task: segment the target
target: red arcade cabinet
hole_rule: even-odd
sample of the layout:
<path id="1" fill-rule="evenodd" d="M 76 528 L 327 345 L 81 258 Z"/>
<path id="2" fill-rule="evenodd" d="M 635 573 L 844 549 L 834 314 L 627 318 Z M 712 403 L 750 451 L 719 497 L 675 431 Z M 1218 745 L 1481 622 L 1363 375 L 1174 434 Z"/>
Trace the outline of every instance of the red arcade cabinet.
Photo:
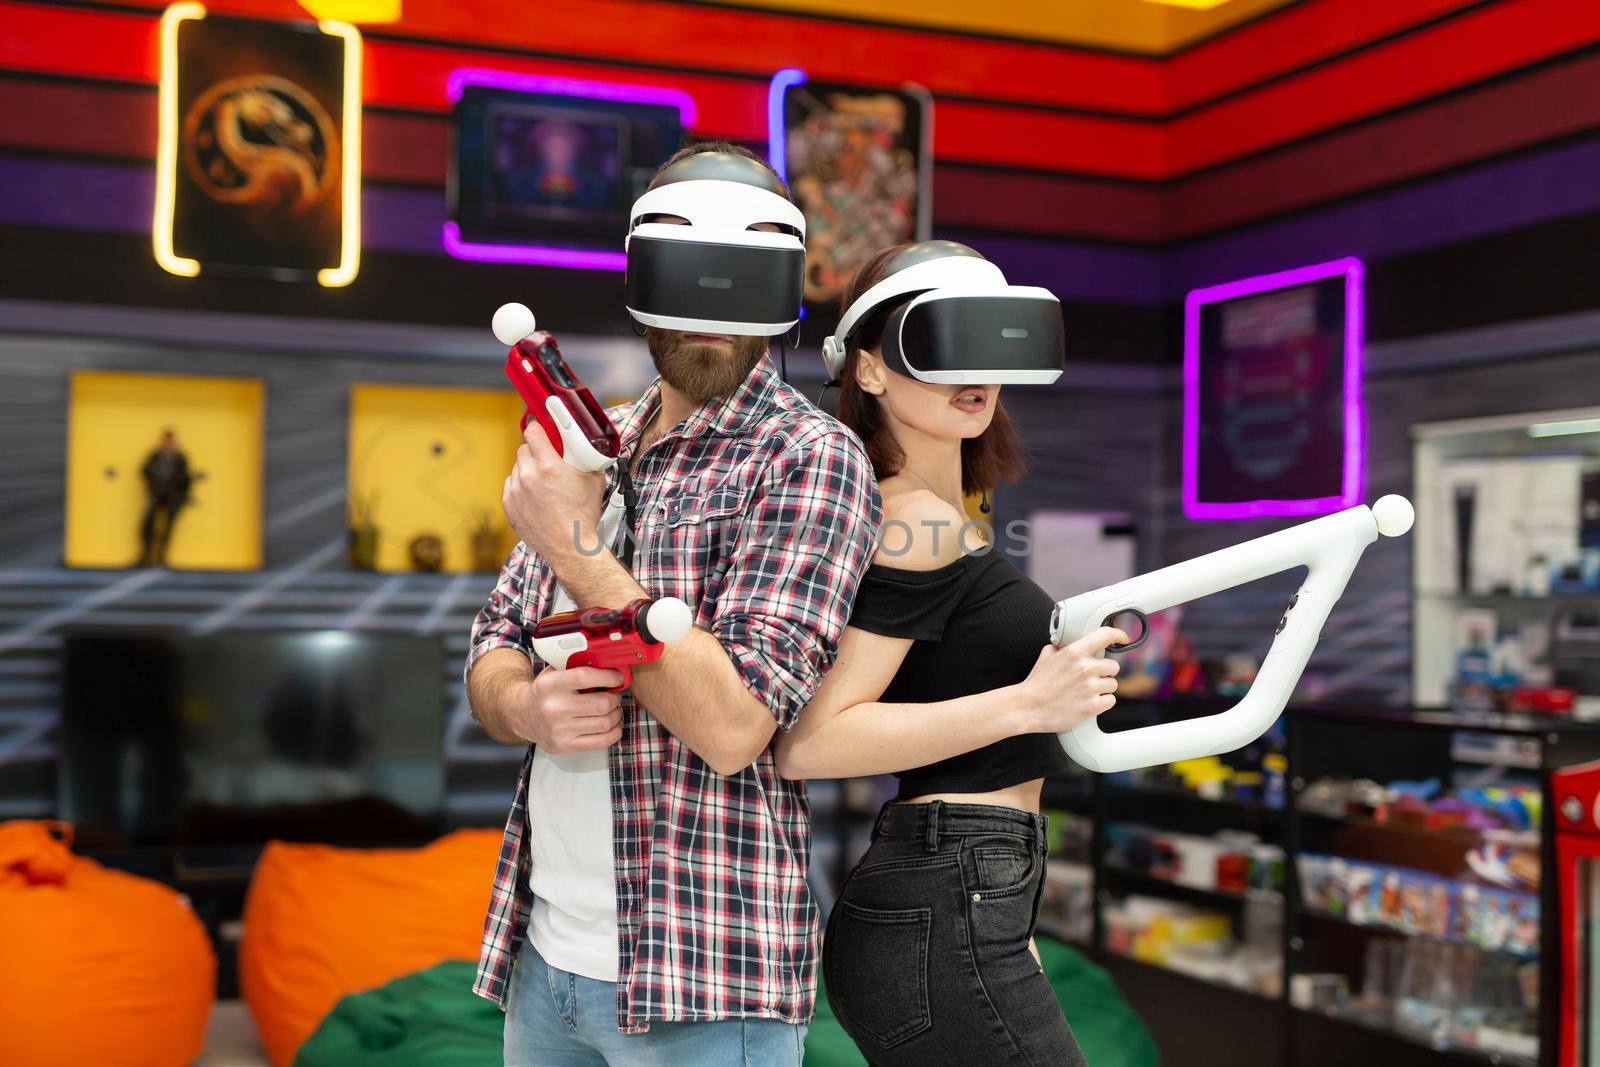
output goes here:
<path id="1" fill-rule="evenodd" d="M 1560 1029 L 1558 1064 L 1562 1067 L 1600 1067 L 1600 1018 L 1591 988 L 1600 978 L 1600 760 L 1552 772 L 1550 781 L 1554 815 L 1560 934 Z"/>

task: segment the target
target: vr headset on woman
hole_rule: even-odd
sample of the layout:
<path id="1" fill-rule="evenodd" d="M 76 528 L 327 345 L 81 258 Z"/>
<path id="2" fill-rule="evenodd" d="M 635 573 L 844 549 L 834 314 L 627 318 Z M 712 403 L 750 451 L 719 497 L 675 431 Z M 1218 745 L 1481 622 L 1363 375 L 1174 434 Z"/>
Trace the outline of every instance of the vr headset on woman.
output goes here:
<path id="1" fill-rule="evenodd" d="M 881 354 L 886 365 L 895 372 L 934 384 L 1051 384 L 1061 375 L 1064 365 L 1064 334 L 1059 300 L 1041 287 L 1009 285 L 1000 269 L 967 246 L 947 241 L 928 241 L 913 245 L 890 261 L 887 274 L 847 308 L 833 335 L 823 341 L 823 359 L 830 377 L 838 379 L 856 335 L 873 316 L 887 311 Z"/>

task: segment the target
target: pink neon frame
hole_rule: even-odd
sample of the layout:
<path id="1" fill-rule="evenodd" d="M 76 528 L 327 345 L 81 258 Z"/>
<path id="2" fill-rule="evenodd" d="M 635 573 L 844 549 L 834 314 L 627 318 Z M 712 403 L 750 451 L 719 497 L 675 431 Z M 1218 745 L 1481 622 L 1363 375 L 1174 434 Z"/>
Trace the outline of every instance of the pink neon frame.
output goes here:
<path id="1" fill-rule="evenodd" d="M 447 81 L 447 99 L 453 105 L 460 101 L 464 88 L 469 85 L 583 98 L 677 106 L 683 128 L 692 129 L 696 116 L 693 98 L 681 90 L 662 87 L 590 81 L 560 77 L 523 74 L 478 68 L 460 68 L 451 72 Z M 457 223 L 447 220 L 442 226 L 443 249 L 454 258 L 477 261 L 522 263 L 571 268 L 625 271 L 626 252 L 533 245 L 475 243 L 463 240 Z"/>
<path id="2" fill-rule="evenodd" d="M 1362 496 L 1366 448 L 1364 414 L 1361 396 L 1363 328 L 1363 265 L 1359 259 L 1349 257 L 1288 271 L 1254 277 L 1191 291 L 1185 301 L 1183 384 L 1182 507 L 1187 518 L 1205 520 L 1314 515 L 1356 506 Z M 1345 276 L 1345 315 L 1343 409 L 1344 447 L 1340 495 L 1316 498 L 1272 499 L 1218 503 L 1198 500 L 1199 371 L 1199 320 L 1201 307 L 1224 300 L 1276 290 L 1339 276 Z"/>

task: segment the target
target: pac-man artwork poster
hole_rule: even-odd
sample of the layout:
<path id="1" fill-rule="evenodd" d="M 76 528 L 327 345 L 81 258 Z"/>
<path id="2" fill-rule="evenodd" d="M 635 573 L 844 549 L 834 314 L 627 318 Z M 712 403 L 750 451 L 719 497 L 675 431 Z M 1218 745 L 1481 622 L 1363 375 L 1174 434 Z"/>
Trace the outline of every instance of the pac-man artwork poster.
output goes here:
<path id="1" fill-rule="evenodd" d="M 355 29 L 337 23 L 271 22 L 209 14 L 200 4 L 184 3 L 172 6 L 163 19 L 161 133 L 155 242 L 157 258 L 167 270 L 180 274 L 243 272 L 337 286 L 354 277 L 360 213 L 353 209 L 359 181 L 359 97 L 360 41 Z"/>

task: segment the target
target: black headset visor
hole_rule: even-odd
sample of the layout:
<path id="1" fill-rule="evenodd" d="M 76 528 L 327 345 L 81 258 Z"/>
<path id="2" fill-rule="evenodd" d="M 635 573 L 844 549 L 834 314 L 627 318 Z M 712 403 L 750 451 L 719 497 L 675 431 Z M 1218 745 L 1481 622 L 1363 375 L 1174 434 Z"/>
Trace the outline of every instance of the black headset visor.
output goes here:
<path id="1" fill-rule="evenodd" d="M 1048 383 L 1054 381 L 1064 369 L 1064 333 L 1060 302 L 1050 297 L 1007 294 L 940 294 L 936 292 L 913 301 L 889 314 L 881 352 L 890 369 L 924 381 L 966 384 Z"/>
<path id="2" fill-rule="evenodd" d="M 766 245 L 660 239 L 634 234 L 627 250 L 626 305 L 641 321 L 664 328 L 741 335 L 772 336 L 783 333 L 799 318 L 804 280 L 804 252 L 798 248 L 776 248 Z"/>

